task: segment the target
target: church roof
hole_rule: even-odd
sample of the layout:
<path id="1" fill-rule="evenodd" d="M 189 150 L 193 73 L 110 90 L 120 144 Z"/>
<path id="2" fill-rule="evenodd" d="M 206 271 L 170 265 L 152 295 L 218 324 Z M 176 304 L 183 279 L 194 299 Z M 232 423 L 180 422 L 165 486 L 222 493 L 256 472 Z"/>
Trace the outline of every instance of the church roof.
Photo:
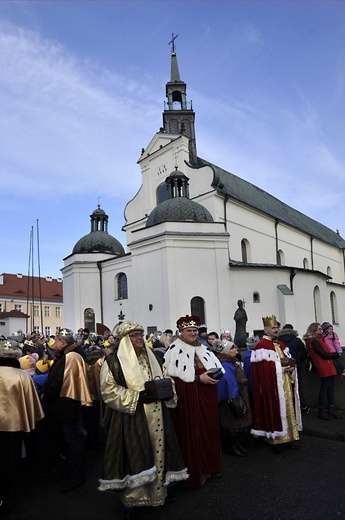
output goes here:
<path id="1" fill-rule="evenodd" d="M 120 242 L 114 237 L 108 233 L 104 231 L 92 231 L 87 235 L 83 236 L 74 246 L 72 254 L 83 253 L 93 253 L 97 252 L 106 253 L 110 253 L 116 255 L 124 255 L 124 249 Z"/>
<path id="2" fill-rule="evenodd" d="M 174 197 L 163 202 L 156 207 L 150 214 L 146 223 L 146 227 L 147 227 L 159 224 L 163 222 L 180 222 L 184 221 L 203 222 L 213 222 L 213 218 L 209 211 L 200 204 L 185 197 Z"/>
<path id="3" fill-rule="evenodd" d="M 307 234 L 339 248 L 345 248 L 345 240 L 336 232 L 289 206 L 273 196 L 249 182 L 203 159 L 198 158 L 198 168 L 208 166 L 214 171 L 214 176 L 212 185 L 216 190 L 221 192 L 272 217 L 293 227 L 299 229 Z"/>

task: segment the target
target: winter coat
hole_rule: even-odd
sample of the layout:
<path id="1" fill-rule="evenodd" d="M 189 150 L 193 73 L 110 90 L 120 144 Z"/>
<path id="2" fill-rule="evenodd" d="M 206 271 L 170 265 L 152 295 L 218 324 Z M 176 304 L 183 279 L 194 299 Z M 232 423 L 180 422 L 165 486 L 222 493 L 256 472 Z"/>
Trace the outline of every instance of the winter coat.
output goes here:
<path id="1" fill-rule="evenodd" d="M 291 329 L 282 329 L 279 334 L 278 337 L 284 344 L 287 348 L 288 347 L 291 355 L 296 361 L 297 368 L 299 368 L 303 362 L 307 357 L 308 351 L 306 346 L 303 342 L 298 336 L 298 331 Z"/>
<path id="2" fill-rule="evenodd" d="M 342 347 L 341 347 L 338 335 L 334 331 L 326 335 L 324 334 L 323 333 L 323 338 L 324 342 L 328 345 L 330 352 L 342 352 Z"/>
<path id="3" fill-rule="evenodd" d="M 336 352 L 330 352 L 329 348 L 322 338 L 311 337 L 306 339 L 306 342 L 309 353 L 316 370 L 320 378 L 332 376 L 336 375 L 336 370 L 332 359 L 338 359 L 340 355 Z"/>

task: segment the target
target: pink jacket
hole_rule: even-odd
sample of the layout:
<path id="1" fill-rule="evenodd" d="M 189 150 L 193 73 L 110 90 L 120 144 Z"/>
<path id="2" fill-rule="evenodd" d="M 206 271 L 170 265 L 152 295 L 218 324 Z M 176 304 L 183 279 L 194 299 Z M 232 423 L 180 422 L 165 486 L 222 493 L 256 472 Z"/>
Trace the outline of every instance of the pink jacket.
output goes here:
<path id="1" fill-rule="evenodd" d="M 334 331 L 326 335 L 324 334 L 323 333 L 323 338 L 324 342 L 328 345 L 330 353 L 331 352 L 342 352 L 342 347 L 341 347 L 338 335 Z"/>

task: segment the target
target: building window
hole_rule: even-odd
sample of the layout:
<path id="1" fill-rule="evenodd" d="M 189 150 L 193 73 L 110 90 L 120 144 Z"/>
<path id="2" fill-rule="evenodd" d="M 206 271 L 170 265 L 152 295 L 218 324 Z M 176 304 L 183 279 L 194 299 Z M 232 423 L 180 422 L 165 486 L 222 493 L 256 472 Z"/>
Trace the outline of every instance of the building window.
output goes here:
<path id="1" fill-rule="evenodd" d="M 3 312 L 3 306 L 1 302 L 0 305 L 0 312 Z"/>
<path id="2" fill-rule="evenodd" d="M 51 328 L 50 326 L 46 326 L 45 329 L 45 337 L 48 338 L 50 337 L 51 333 Z"/>
<path id="3" fill-rule="evenodd" d="M 307 259 L 308 258 L 304 258 L 303 263 L 303 268 L 305 269 L 309 269 L 309 263 Z"/>
<path id="4" fill-rule="evenodd" d="M 335 294 L 333 290 L 330 294 L 331 315 L 332 317 L 332 324 L 339 324 L 338 312 L 336 295 Z"/>
<path id="5" fill-rule="evenodd" d="M 251 261 L 250 254 L 250 245 L 247 239 L 242 239 L 241 242 L 241 250 L 242 262 L 244 263 L 248 263 Z"/>
<path id="6" fill-rule="evenodd" d="M 315 322 L 319 322 L 322 323 L 321 302 L 320 290 L 318 286 L 315 286 L 313 293 L 314 310 L 314 314 Z"/>
<path id="7" fill-rule="evenodd" d="M 198 316 L 202 324 L 205 324 L 205 315 L 204 302 L 203 298 L 196 296 L 191 299 L 191 315 L 195 315 Z"/>
<path id="8" fill-rule="evenodd" d="M 158 206 L 160 204 L 169 198 L 168 193 L 168 186 L 164 181 L 164 183 L 160 185 L 157 189 L 156 194 L 156 202 Z"/>
<path id="9" fill-rule="evenodd" d="M 242 262 L 247 263 L 247 249 L 245 240 L 242 240 L 241 242 L 241 246 Z"/>
<path id="10" fill-rule="evenodd" d="M 35 326 L 33 327 L 33 331 L 35 334 L 39 334 L 40 332 L 40 328 L 39 326 Z"/>
<path id="11" fill-rule="evenodd" d="M 127 278 L 126 274 L 122 273 L 119 273 L 116 280 L 116 295 L 115 299 L 128 299 L 128 291 Z"/>
<path id="12" fill-rule="evenodd" d="M 329 265 L 327 268 L 327 276 L 330 278 L 332 278 L 332 271 Z"/>
<path id="13" fill-rule="evenodd" d="M 50 306 L 45 306 L 44 309 L 44 316 L 46 317 L 50 317 L 51 315 Z"/>
<path id="14" fill-rule="evenodd" d="M 22 310 L 22 305 L 20 304 L 15 304 L 14 307 L 14 309 L 21 312 Z"/>
<path id="15" fill-rule="evenodd" d="M 96 332 L 95 329 L 95 314 L 93 309 L 91 308 L 86 308 L 84 312 L 84 324 L 85 322 L 84 328 L 88 328 L 90 332 Z"/>
<path id="16" fill-rule="evenodd" d="M 39 305 L 34 305 L 34 317 L 39 317 L 40 315 L 39 309 Z"/>
<path id="17" fill-rule="evenodd" d="M 254 292 L 253 295 L 253 303 L 260 303 L 260 296 L 259 292 Z"/>
<path id="18" fill-rule="evenodd" d="M 61 307 L 56 307 L 55 310 L 55 317 L 57 318 L 61 318 Z"/>

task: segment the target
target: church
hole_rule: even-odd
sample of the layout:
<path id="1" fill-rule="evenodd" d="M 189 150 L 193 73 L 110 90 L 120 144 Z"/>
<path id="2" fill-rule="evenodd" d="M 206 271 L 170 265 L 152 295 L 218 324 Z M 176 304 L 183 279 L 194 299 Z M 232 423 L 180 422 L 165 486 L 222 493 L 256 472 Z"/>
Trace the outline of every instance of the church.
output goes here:
<path id="1" fill-rule="evenodd" d="M 163 125 L 141 153 L 138 163 L 142 174 L 142 183 L 136 195 L 125 206 L 123 230 L 126 234 L 126 252 L 121 244 L 108 230 L 108 214 L 99 206 L 91 213 L 91 232 L 79 239 L 70 254 L 64 259 L 63 276 L 65 325 L 75 330 L 82 326 L 101 333 L 105 326 L 111 331 L 120 320 L 134 320 L 142 324 L 147 332 L 169 328 L 176 331 L 176 321 L 181 315 L 197 314 L 210 330 L 235 329 L 234 315 L 238 300 L 242 301 L 248 317 L 246 328 L 249 335 L 262 331 L 262 316 L 275 314 L 281 325 L 291 323 L 302 336 L 311 322 L 331 321 L 342 342 L 345 338 L 345 325 L 342 314 L 345 304 L 345 240 L 336 232 L 287 205 L 263 190 L 199 156 L 197 152 L 195 113 L 187 97 L 187 85 L 180 77 L 177 57 L 173 43 L 170 80 L 166 84 L 166 100 L 163 115 Z"/>

